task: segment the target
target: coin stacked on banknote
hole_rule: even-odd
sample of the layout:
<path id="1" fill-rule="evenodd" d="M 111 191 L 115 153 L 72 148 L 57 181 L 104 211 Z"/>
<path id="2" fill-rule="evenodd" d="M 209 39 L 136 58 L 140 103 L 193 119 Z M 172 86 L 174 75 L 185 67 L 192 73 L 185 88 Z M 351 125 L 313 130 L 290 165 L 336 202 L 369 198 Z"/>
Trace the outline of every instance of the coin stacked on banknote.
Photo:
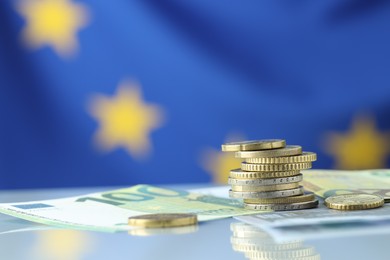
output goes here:
<path id="1" fill-rule="evenodd" d="M 241 165 L 241 169 L 234 169 L 230 171 L 228 182 L 231 186 L 229 193 L 230 197 L 243 199 L 245 208 L 265 211 L 272 210 L 276 211 L 283 210 L 292 210 L 312 208 L 318 206 L 318 201 L 312 193 L 305 193 L 303 188 L 300 184 L 304 176 L 299 171 L 311 168 L 312 162 L 316 160 L 316 154 L 312 152 L 302 152 L 302 147 L 297 145 L 286 145 L 285 140 L 277 139 L 267 139 L 265 140 L 258 140 L 226 143 L 222 145 L 222 151 L 229 152 L 235 152 L 235 156 L 244 160 Z"/>
<path id="2" fill-rule="evenodd" d="M 296 260 L 320 260 L 320 256 L 314 247 L 312 246 L 305 245 L 302 240 L 298 240 L 288 241 L 281 243 L 276 242 L 275 240 L 264 231 L 252 225 L 238 222 L 240 223 L 231 223 L 231 230 L 233 234 L 231 237 L 231 243 L 234 251 L 244 253 L 248 259 L 254 259 L 279 260 L 283 259 Z"/>

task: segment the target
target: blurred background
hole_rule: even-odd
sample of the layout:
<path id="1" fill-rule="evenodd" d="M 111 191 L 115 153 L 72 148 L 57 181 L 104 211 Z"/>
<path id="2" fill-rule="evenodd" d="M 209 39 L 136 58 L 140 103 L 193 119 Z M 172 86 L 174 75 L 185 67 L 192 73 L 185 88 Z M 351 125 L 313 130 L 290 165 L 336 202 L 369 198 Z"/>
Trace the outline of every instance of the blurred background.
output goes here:
<path id="1" fill-rule="evenodd" d="M 318 153 L 314 168 L 354 169 L 387 168 L 390 164 L 390 2 L 377 0 L 329 1 L 204 1 L 154 0 L 138 1 L 118 0 L 114 2 L 69 0 L 7 0 L 0 3 L 0 189 L 118 185 L 226 182 L 229 170 L 240 166 L 232 154 L 222 154 L 220 144 L 229 141 L 274 138 L 286 139 L 288 144 L 301 144 L 304 150 Z"/>

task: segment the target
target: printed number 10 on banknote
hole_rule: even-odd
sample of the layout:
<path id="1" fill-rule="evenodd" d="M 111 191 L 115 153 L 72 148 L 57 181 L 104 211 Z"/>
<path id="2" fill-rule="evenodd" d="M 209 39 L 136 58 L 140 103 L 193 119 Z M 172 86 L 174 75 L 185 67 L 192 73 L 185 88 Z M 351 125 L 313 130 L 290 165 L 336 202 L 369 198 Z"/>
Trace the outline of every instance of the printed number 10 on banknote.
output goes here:
<path id="1" fill-rule="evenodd" d="M 163 188 L 146 185 L 138 185 L 133 187 L 119 190 L 116 190 L 99 194 L 92 194 L 88 196 L 77 198 L 75 202 L 83 202 L 92 201 L 100 203 L 107 204 L 135 211 L 159 213 L 160 212 L 167 213 L 171 212 L 192 213 L 199 213 L 203 215 L 221 215 L 234 213 L 242 210 L 242 205 L 235 200 L 191 193 L 187 191 Z"/>
<path id="2" fill-rule="evenodd" d="M 242 204 L 236 200 L 189 192 L 187 191 L 163 188 L 146 185 L 138 185 L 128 188 L 73 197 L 58 199 L 27 202 L 11 203 L 4 203 L 0 204 L 0 212 L 6 214 L 16 217 L 44 224 L 53 225 L 58 227 L 83 229 L 101 231 L 115 231 L 128 230 L 127 219 L 132 216 L 153 213 L 192 213 L 197 214 L 199 221 L 203 221 L 253 213 L 254 212 L 242 208 Z"/>

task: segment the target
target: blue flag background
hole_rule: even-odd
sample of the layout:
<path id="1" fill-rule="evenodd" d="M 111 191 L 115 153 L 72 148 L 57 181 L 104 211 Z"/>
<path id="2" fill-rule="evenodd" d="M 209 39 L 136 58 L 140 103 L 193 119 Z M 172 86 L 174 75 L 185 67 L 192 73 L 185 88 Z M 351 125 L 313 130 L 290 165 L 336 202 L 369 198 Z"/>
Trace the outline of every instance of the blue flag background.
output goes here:
<path id="1" fill-rule="evenodd" d="M 387 1 L 245 1 L 130 1 L 118 0 L 113 2 L 64 0 L 9 0 L 0 2 L 0 189 L 25 188 L 171 183 L 210 182 L 226 183 L 229 169 L 239 167 L 239 162 L 230 154 L 220 153 L 220 145 L 227 141 L 249 139 L 280 138 L 319 154 L 313 168 L 363 169 L 388 167 L 390 151 L 390 7 Z"/>

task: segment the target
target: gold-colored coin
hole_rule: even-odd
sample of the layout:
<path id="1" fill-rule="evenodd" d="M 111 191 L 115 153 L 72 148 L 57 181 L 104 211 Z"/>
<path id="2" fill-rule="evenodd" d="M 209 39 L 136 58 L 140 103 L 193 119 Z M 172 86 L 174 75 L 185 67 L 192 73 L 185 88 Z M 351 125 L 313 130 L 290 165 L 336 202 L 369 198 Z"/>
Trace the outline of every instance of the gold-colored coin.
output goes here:
<path id="1" fill-rule="evenodd" d="M 299 187 L 299 183 L 295 182 L 296 183 L 292 183 L 273 185 L 259 186 L 235 185 L 231 185 L 231 189 L 232 191 L 247 192 L 261 192 L 274 191 L 287 190 L 297 188 Z"/>
<path id="2" fill-rule="evenodd" d="M 294 196 L 301 195 L 305 192 L 302 186 L 298 188 L 287 190 L 274 191 L 262 192 L 240 192 L 229 190 L 229 196 L 232 198 L 250 199 L 257 198 L 277 198 Z"/>
<path id="3" fill-rule="evenodd" d="M 279 139 L 265 139 L 261 140 L 255 140 L 236 142 L 232 142 L 226 143 L 222 145 L 222 151 L 229 152 L 245 151 L 262 150 L 271 149 L 282 148 L 286 146 L 286 144 L 285 140 Z"/>
<path id="4" fill-rule="evenodd" d="M 326 198 L 324 203 L 328 208 L 340 210 L 360 210 L 376 208 L 380 207 L 384 205 L 384 201 L 383 197 L 377 195 L 369 194 L 347 194 L 343 195 L 336 195 Z"/>
<path id="5" fill-rule="evenodd" d="M 129 217 L 128 224 L 132 226 L 138 226 L 148 228 L 159 228 L 172 227 L 185 226 L 197 224 L 197 215 L 193 214 L 169 213 L 160 213 L 156 214 L 149 214 Z"/>
<path id="6" fill-rule="evenodd" d="M 314 208 L 318 206 L 318 200 L 314 200 L 314 201 L 303 202 L 299 203 L 279 204 L 248 204 L 244 203 L 244 207 L 247 209 L 263 211 L 279 211 L 296 210 Z"/>
<path id="7" fill-rule="evenodd" d="M 298 163 L 311 162 L 316 161 L 317 157 L 316 153 L 310 152 L 303 152 L 301 153 L 303 154 L 294 156 L 276 157 L 268 157 L 250 158 L 246 158 L 245 161 L 249 163 L 268 164 L 283 164 Z"/>
<path id="8" fill-rule="evenodd" d="M 390 189 L 369 189 L 364 188 L 360 189 L 346 189 L 336 190 L 334 194 L 332 195 L 351 194 L 371 194 L 378 195 L 384 198 L 384 202 L 386 203 L 390 203 Z"/>
<path id="9" fill-rule="evenodd" d="M 300 174 L 300 172 L 298 171 L 291 171 L 271 172 L 256 172 L 244 171 L 240 169 L 235 169 L 230 171 L 229 176 L 230 178 L 237 179 L 263 179 L 276 178 L 287 177 L 296 176 Z"/>
<path id="10" fill-rule="evenodd" d="M 300 174 L 298 175 L 289 177 L 277 178 L 271 178 L 263 179 L 265 178 L 251 179 L 246 179 L 228 178 L 228 184 L 232 185 L 253 186 L 259 186 L 274 185 L 292 183 L 298 182 L 302 181 L 304 175 Z"/>
<path id="11" fill-rule="evenodd" d="M 254 164 L 250 163 L 242 162 L 241 167 L 242 170 L 247 171 L 253 171 L 258 172 L 265 171 L 263 172 L 283 171 L 292 171 L 308 169 L 312 166 L 311 162 L 303 163 L 280 164 Z"/>
<path id="12" fill-rule="evenodd" d="M 302 147 L 297 145 L 288 145 L 283 148 L 273 149 L 269 150 L 253 151 L 238 151 L 235 153 L 235 157 L 240 158 L 249 158 L 268 157 L 272 157 L 289 156 L 298 155 L 302 154 Z"/>
<path id="13" fill-rule="evenodd" d="M 313 201 L 315 200 L 315 195 L 312 193 L 302 195 L 289 197 L 281 198 L 261 199 L 243 199 L 244 203 L 249 204 L 284 204 L 297 203 Z"/>

